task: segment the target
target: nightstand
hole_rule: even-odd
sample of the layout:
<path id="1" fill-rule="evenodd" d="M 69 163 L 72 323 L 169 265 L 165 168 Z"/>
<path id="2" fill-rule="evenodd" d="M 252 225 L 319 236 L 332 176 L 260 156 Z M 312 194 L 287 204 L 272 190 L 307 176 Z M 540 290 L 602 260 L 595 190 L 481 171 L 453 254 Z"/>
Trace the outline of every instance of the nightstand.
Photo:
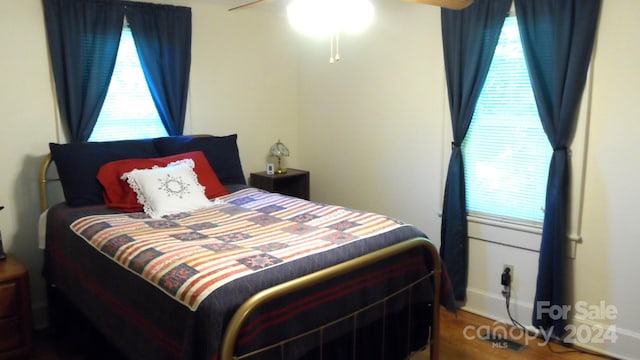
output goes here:
<path id="1" fill-rule="evenodd" d="M 31 354 L 32 342 L 32 326 L 30 296 L 28 272 L 24 265 L 13 255 L 8 255 L 5 260 L 0 261 L 0 359 L 11 359 L 25 357 Z"/>
<path id="2" fill-rule="evenodd" d="M 275 192 L 300 198 L 307 200 L 309 200 L 310 188 L 310 173 L 307 171 L 289 168 L 286 173 L 282 174 L 267 175 L 266 171 L 251 173 L 249 182 L 251 186 L 272 192 Z"/>

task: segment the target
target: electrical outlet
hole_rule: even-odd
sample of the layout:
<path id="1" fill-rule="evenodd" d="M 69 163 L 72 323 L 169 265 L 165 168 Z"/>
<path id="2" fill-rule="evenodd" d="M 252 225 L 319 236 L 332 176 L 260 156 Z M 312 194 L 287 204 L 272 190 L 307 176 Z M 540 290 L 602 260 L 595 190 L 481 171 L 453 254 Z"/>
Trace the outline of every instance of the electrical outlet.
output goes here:
<path id="1" fill-rule="evenodd" d="M 512 265 L 504 264 L 503 267 L 503 274 L 507 268 L 509 269 L 510 279 L 511 280 L 509 286 L 513 286 L 512 285 L 514 282 L 515 277 L 514 276 L 514 266 Z"/>
<path id="2" fill-rule="evenodd" d="M 511 296 L 511 292 L 513 284 L 513 265 L 507 265 L 503 265 L 503 270 L 501 274 L 502 295 L 508 300 Z"/>

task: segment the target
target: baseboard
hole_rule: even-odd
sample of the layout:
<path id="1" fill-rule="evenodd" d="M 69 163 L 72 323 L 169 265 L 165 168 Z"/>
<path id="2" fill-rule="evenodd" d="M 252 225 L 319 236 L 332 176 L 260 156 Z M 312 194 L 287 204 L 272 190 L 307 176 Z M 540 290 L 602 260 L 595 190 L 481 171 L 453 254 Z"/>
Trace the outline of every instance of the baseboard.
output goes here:
<path id="1" fill-rule="evenodd" d="M 593 338 L 593 341 L 587 342 L 582 342 L 576 341 L 577 345 L 586 349 L 611 356 L 620 359 L 636 360 L 640 358 L 640 333 L 629 330 L 615 325 L 615 321 L 610 325 L 585 319 L 573 318 L 571 322 L 575 327 L 576 331 L 573 337 L 579 340 L 580 337 L 589 337 L 590 334 Z M 607 338 L 605 334 L 613 335 L 616 339 Z"/>
<path id="2" fill-rule="evenodd" d="M 479 289 L 467 288 L 467 301 L 463 309 L 470 312 L 504 323 L 510 324 L 511 321 L 506 310 L 506 301 L 502 294 L 497 294 L 489 293 Z M 510 311 L 512 316 L 518 321 L 526 325 L 530 324 L 533 312 L 533 308 L 532 304 L 523 303 L 512 297 L 510 304 Z"/>
<path id="3" fill-rule="evenodd" d="M 609 324 L 574 317 L 570 322 L 576 331 L 573 337 L 577 346 L 598 353 L 620 359 L 640 359 L 640 333 L 619 327 L 608 328 Z M 505 298 L 500 294 L 489 293 L 479 289 L 467 288 L 467 304 L 461 309 L 491 319 L 499 323 L 512 324 L 507 313 Z M 528 303 L 512 299 L 510 303 L 510 310 L 513 317 L 531 330 L 531 320 L 533 312 L 533 303 Z M 605 334 L 607 329 L 614 331 L 615 340 L 608 338 L 603 339 L 601 335 Z M 592 341 L 577 341 L 582 339 L 590 340 Z"/>

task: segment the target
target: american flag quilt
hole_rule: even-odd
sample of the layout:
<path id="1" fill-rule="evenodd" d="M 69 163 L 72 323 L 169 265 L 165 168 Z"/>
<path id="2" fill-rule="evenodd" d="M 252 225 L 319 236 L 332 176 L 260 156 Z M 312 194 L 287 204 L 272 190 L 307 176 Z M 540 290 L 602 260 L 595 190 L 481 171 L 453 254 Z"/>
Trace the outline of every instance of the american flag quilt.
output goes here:
<path id="1" fill-rule="evenodd" d="M 320 204 L 242 186 L 212 208 L 153 219 L 142 213 L 122 213 L 102 206 L 70 207 L 62 202 L 48 211 L 43 275 L 56 291 L 73 303 L 105 337 L 129 358 L 156 360 L 217 360 L 225 328 L 238 307 L 257 292 L 412 238 L 427 239 L 420 229 L 385 216 L 332 205 Z M 389 295 L 433 270 L 433 258 L 426 249 L 407 252 L 273 301 L 257 311 L 243 329 L 236 345 L 239 354 L 244 354 L 313 329 L 331 319 L 337 319 Z M 395 296 L 386 306 L 372 308 L 358 317 L 357 324 L 348 319 L 327 329 L 322 336 L 306 336 L 283 348 L 253 356 L 252 360 L 277 358 L 296 359 L 317 358 L 314 352 L 321 351 L 325 359 L 344 358 L 342 352 L 358 352 L 363 359 L 405 358 L 409 351 L 425 346 L 430 323 L 428 304 L 433 301 L 432 284 L 428 281 L 420 283 L 408 296 Z M 441 303 L 448 308 L 454 308 L 446 271 L 441 282 Z M 387 340 L 381 348 L 371 344 L 382 344 L 380 336 L 384 333 Z M 352 331 L 358 332 L 357 345 L 353 345 Z"/>
<path id="2" fill-rule="evenodd" d="M 177 214 L 154 220 L 143 213 L 125 213 L 85 216 L 74 221 L 71 226 L 72 230 L 96 249 L 130 271 L 136 274 L 163 291 L 193 311 L 197 309 L 200 303 L 218 288 L 236 279 L 314 254 L 321 253 L 404 226 L 396 220 L 382 215 L 350 209 L 338 206 L 316 203 L 270 193 L 255 188 L 247 188 L 219 198 L 220 203 L 211 208 Z"/>

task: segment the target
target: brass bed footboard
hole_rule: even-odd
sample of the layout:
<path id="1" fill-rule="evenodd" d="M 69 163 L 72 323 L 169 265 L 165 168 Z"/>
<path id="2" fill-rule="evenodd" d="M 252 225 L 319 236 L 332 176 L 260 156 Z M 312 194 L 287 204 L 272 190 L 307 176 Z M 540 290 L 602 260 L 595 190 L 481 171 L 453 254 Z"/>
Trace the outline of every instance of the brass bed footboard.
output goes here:
<path id="1" fill-rule="evenodd" d="M 327 327 L 337 322 L 351 317 L 355 317 L 361 312 L 373 306 L 383 303 L 388 299 L 404 291 L 411 291 L 412 287 L 423 281 L 432 280 L 433 291 L 432 320 L 429 345 L 430 359 L 439 359 L 439 318 L 440 296 L 441 266 L 439 256 L 435 247 L 430 241 L 424 238 L 415 238 L 379 250 L 343 263 L 338 264 L 320 271 L 283 283 L 257 293 L 245 302 L 235 313 L 226 329 L 221 350 L 221 360 L 242 359 L 263 351 L 269 350 L 275 347 L 282 347 L 286 344 L 300 337 L 316 332 L 321 332 Z M 268 346 L 248 354 L 234 355 L 234 350 L 240 330 L 249 316 L 261 306 L 273 300 L 304 289 L 354 271 L 375 263 L 392 256 L 421 247 L 426 248 L 432 256 L 434 268 L 425 276 L 395 293 L 339 319 L 328 320 L 325 324 L 304 334 L 299 334 L 292 338 Z"/>

